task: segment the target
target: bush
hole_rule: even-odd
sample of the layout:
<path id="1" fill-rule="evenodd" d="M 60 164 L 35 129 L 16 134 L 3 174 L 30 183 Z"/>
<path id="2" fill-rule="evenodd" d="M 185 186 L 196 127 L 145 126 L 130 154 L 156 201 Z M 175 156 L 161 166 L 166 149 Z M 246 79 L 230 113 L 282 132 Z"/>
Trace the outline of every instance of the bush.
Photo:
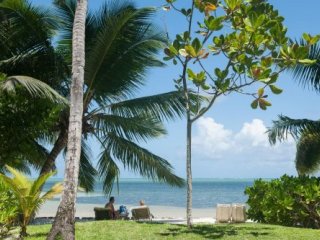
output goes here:
<path id="1" fill-rule="evenodd" d="M 14 196 L 7 186 L 5 186 L 0 180 L 0 238 L 4 238 L 9 232 L 13 226 L 17 224 L 18 211 L 17 202 L 16 198 Z"/>
<path id="2" fill-rule="evenodd" d="M 280 178 L 269 181 L 265 181 L 260 179 L 255 181 L 252 187 L 247 187 L 244 193 L 248 195 L 247 205 L 249 205 L 248 214 L 249 218 L 258 222 L 277 224 L 287 226 L 299 226 L 309 228 L 320 228 L 320 178 L 304 176 L 294 177 L 285 175 Z"/>

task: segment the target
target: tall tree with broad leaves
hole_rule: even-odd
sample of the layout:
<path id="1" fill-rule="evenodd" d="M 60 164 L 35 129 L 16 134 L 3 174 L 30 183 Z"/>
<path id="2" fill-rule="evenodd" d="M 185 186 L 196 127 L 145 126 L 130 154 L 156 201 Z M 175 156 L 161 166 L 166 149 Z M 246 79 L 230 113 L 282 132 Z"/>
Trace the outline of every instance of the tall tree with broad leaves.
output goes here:
<path id="1" fill-rule="evenodd" d="M 269 134 L 269 139 L 272 144 L 274 144 L 278 141 L 284 141 L 290 135 L 296 139 L 297 143 L 297 149 L 295 161 L 297 171 L 299 175 L 310 174 L 319 170 L 320 164 L 320 120 L 298 119 L 293 119 L 289 117 L 281 115 L 277 120 L 273 121 L 273 126 L 268 130 Z M 319 44 L 311 46 L 309 53 L 309 58 L 316 60 L 316 64 L 307 66 L 298 64 L 295 68 L 290 69 L 295 79 L 304 87 L 308 87 L 319 93 L 320 91 L 320 45 Z M 304 44 L 307 44 L 306 40 L 308 40 L 310 36 L 304 35 L 305 41 L 300 41 Z"/>
<path id="2" fill-rule="evenodd" d="M 175 80 L 175 86 L 184 93 L 185 98 L 186 116 L 186 164 L 187 186 L 187 227 L 192 227 L 192 143 L 192 125 L 208 111 L 215 104 L 218 97 L 234 93 L 242 94 L 253 97 L 252 108 L 266 110 L 271 104 L 266 93 L 268 89 L 275 94 L 279 94 L 283 91 L 275 85 L 279 74 L 287 68 L 298 62 L 305 64 L 311 64 L 315 62 L 305 58 L 308 54 L 308 48 L 319 40 L 318 37 L 312 37 L 308 35 L 309 41 L 308 46 L 292 43 L 286 36 L 286 29 L 283 24 L 283 19 L 270 3 L 264 0 L 253 0 L 249 1 L 237 0 L 192 0 L 188 1 L 176 0 L 166 0 L 163 9 L 167 11 L 172 10 L 181 15 L 185 21 L 180 29 L 184 27 L 167 46 L 164 51 L 166 55 L 164 59 L 180 67 L 181 72 L 179 78 Z M 194 106 L 189 100 L 189 95 L 191 86 L 196 91 L 210 96 L 208 103 L 200 102 Z M 256 92 L 249 89 L 251 85 L 259 86 Z"/>

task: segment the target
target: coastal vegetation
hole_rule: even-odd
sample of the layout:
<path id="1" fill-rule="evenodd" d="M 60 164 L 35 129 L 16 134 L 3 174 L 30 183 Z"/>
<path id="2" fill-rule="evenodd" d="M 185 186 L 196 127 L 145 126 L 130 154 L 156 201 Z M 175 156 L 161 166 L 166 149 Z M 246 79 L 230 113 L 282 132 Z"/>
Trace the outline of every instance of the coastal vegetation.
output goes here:
<path id="1" fill-rule="evenodd" d="M 245 192 L 248 196 L 247 204 L 249 205 L 248 214 L 248 218 L 261 223 L 277 224 L 286 226 L 290 226 L 320 229 L 320 178 L 304 176 L 294 177 L 285 175 L 278 179 L 274 179 L 270 181 L 261 180 L 261 179 L 255 181 L 252 187 L 246 188 Z"/>
<path id="2" fill-rule="evenodd" d="M 184 110 L 182 93 L 176 91 L 150 96 L 135 98 L 136 93 L 145 82 L 145 74 L 148 68 L 164 66 L 155 56 L 164 46 L 165 38 L 164 33 L 155 29 L 151 22 L 151 18 L 155 12 L 152 8 L 136 9 L 132 4 L 115 2 L 109 5 L 104 4 L 100 11 L 89 13 L 87 22 L 86 49 L 87 69 L 92 75 L 86 75 L 84 80 L 85 88 L 85 109 L 83 118 L 82 141 L 82 147 L 79 178 L 80 185 L 88 191 L 93 190 L 95 177 L 99 177 L 103 180 L 106 193 L 110 192 L 114 182 L 120 174 L 117 162 L 146 177 L 178 186 L 183 185 L 183 180 L 175 175 L 169 162 L 144 148 L 140 147 L 138 143 L 164 135 L 166 131 L 163 126 L 163 120 L 172 120 L 183 115 Z M 59 154 L 64 152 L 67 142 L 68 118 L 69 107 L 57 104 L 47 104 L 45 98 L 29 98 L 19 91 L 14 95 L 1 95 L 3 103 L 0 107 L 2 123 L 9 123 L 3 127 L 12 131 L 1 132 L 0 136 L 6 147 L 0 153 L 1 159 L 10 165 L 15 163 L 17 168 L 21 163 L 21 170 L 27 170 L 30 165 L 40 169 L 40 173 L 45 173 L 55 168 L 56 159 Z M 5 49 L 21 49 L 18 53 L 11 51 L 12 56 L 2 55 L 2 62 L 7 63 L 8 59 L 21 59 L 11 65 L 9 75 L 18 75 L 22 69 L 21 64 L 28 69 L 25 75 L 32 75 L 39 79 L 44 79 L 65 98 L 69 98 L 71 63 L 71 42 L 73 18 L 76 2 L 71 0 L 56 5 L 55 12 L 61 19 L 65 19 L 64 23 L 54 22 L 53 27 L 47 23 L 48 19 L 56 19 L 51 15 L 43 16 L 42 8 L 35 8 L 25 1 L 21 1 L 9 7 L 2 6 L 2 13 L 6 18 L 19 23 L 24 19 L 29 20 L 27 16 L 31 15 L 29 26 L 33 24 L 32 20 L 36 18 L 45 26 L 41 35 L 43 39 L 32 39 L 36 36 L 34 28 L 26 30 L 15 25 L 9 25 L 6 37 L 11 39 L 18 31 L 23 31 L 25 38 L 31 39 L 28 48 L 20 45 L 20 41 L 9 42 L 5 39 L 1 42 Z M 49 58 L 47 64 L 57 71 L 57 76 L 53 73 L 43 76 L 41 64 L 35 64 L 28 58 L 33 56 L 37 60 L 44 55 Z M 92 155 L 89 146 L 89 142 L 95 139 L 100 146 L 101 150 L 99 163 L 97 169 L 91 162 Z M 51 44 L 52 32 L 58 30 L 59 41 L 54 49 Z M 49 48 L 44 50 L 35 48 L 46 39 Z M 23 118 L 18 126 L 9 125 L 15 117 L 17 122 Z M 112 37 L 106 31 L 117 28 Z M 13 141 L 20 143 L 18 148 L 13 148 Z M 21 56 L 23 52 L 28 52 L 26 59 Z M 8 68 L 1 64 L 0 71 Z M 15 129 L 19 130 L 18 134 L 12 134 Z M 112 65 L 106 64 L 110 61 L 114 61 Z M 31 130 L 24 133 L 22 129 Z M 56 61 L 50 62 L 51 57 Z M 17 16 L 11 14 L 16 11 Z M 37 122 L 40 126 L 34 126 Z M 99 60 L 100 64 L 95 63 Z"/>
<path id="3" fill-rule="evenodd" d="M 40 177 L 33 181 L 29 179 L 22 173 L 12 168 L 7 166 L 7 169 L 12 176 L 12 178 L 2 174 L 0 174 L 1 197 L 3 201 L 0 206 L 1 213 L 0 231 L 3 235 L 8 231 L 16 224 L 20 225 L 21 230 L 20 233 L 20 237 L 24 237 L 27 236 L 27 226 L 40 208 L 46 201 L 52 199 L 56 195 L 62 192 L 62 183 L 57 183 L 50 188 L 47 192 L 43 193 L 41 191 L 43 186 L 49 177 L 55 174 L 54 172 L 47 173 L 40 176 Z"/>
<path id="4" fill-rule="evenodd" d="M 184 103 L 186 110 L 186 161 L 187 183 L 187 226 L 192 227 L 192 170 L 191 166 L 192 134 L 192 125 L 210 109 L 220 97 L 236 93 L 248 96 L 253 99 L 251 108 L 265 110 L 272 105 L 268 100 L 269 93 L 281 94 L 282 90 L 277 85 L 277 79 L 282 72 L 298 64 L 311 65 L 317 61 L 308 59 L 309 49 L 318 42 L 320 36 L 303 35 L 305 43 L 301 44 L 294 42 L 287 37 L 287 30 L 283 23 L 284 19 L 272 5 L 263 0 L 248 1 L 238 0 L 224 0 L 190 1 L 166 0 L 165 11 L 173 11 L 183 16 L 185 27 L 181 32 L 176 33 L 175 38 L 169 43 L 164 51 L 166 55 L 163 60 L 170 61 L 182 70 L 178 78 L 174 80 L 176 88 L 184 93 Z M 209 97 L 207 101 L 199 101 L 194 104 L 189 101 L 192 91 Z M 182 9 L 178 3 L 184 2 Z"/>
<path id="5" fill-rule="evenodd" d="M 50 10 L 40 7 L 35 7 L 27 0 L 0 0 L 0 173 L 0 234 L 6 234 L 15 223 L 21 226 L 20 236 L 29 239 L 55 239 L 58 235 L 65 239 L 158 239 L 199 239 L 208 238 L 239 239 L 296 239 L 315 238 L 319 231 L 260 224 L 232 225 L 197 225 L 192 228 L 192 170 L 191 166 L 192 124 L 209 111 L 219 97 L 235 93 L 251 97 L 253 101 L 250 107 L 265 110 L 272 104 L 267 100 L 269 93 L 281 94 L 282 90 L 276 85 L 279 75 L 285 70 L 293 68 L 297 76 L 306 77 L 309 84 L 319 91 L 319 48 L 316 44 L 320 37 L 304 34 L 300 44 L 287 38 L 282 16 L 267 1 L 261 0 L 212 0 L 182 1 L 190 5 L 185 8 L 180 8 L 177 0 L 165 0 L 164 11 L 174 10 L 186 20 L 187 28 L 176 34 L 172 42 L 163 31 L 157 29 L 151 19 L 157 13 L 155 8 L 137 8 L 130 2 L 113 0 L 103 3 L 99 10 L 87 10 L 88 0 L 55 0 Z M 120 165 L 149 179 L 178 187 L 184 186 L 184 179 L 176 175 L 169 161 L 152 153 L 139 144 L 166 134 L 163 121 L 177 118 L 186 116 L 187 226 L 119 221 L 78 223 L 75 232 L 75 201 L 79 184 L 87 191 L 93 191 L 96 179 L 102 179 L 104 194 L 109 194 L 120 175 Z M 253 187 L 247 188 L 250 218 L 259 222 L 319 229 L 319 178 L 301 176 L 297 178 L 285 176 L 269 182 L 257 180 Z M 274 143 L 285 138 L 289 133 L 299 140 L 296 164 L 299 174 L 304 175 L 319 169 L 320 159 L 319 142 L 319 121 L 305 120 L 295 120 L 282 116 L 270 132 L 270 140 Z M 55 173 L 56 163 L 59 154 L 65 154 L 65 178 L 64 189 L 55 220 L 49 232 L 50 225 L 29 227 L 31 236 L 27 237 L 27 226 L 43 202 L 62 191 L 62 184 L 55 185 L 49 192 L 42 194 L 42 188 L 46 180 Z M 164 49 L 164 60 L 180 66 L 181 72 L 175 82 L 176 90 L 151 96 L 136 97 L 138 89 L 144 85 L 147 69 L 166 65 L 158 59 L 159 52 Z M 96 167 L 93 163 L 90 145 L 94 140 L 100 149 Z M 35 181 L 30 181 L 21 171 L 29 174 L 32 168 L 40 175 Z M 218 61 L 219 65 L 210 66 Z"/>
<path id="6" fill-rule="evenodd" d="M 88 14 L 86 28 L 86 64 L 84 80 L 84 113 L 81 117 L 83 125 L 80 138 L 82 143 L 79 172 L 79 184 L 88 191 L 93 190 L 95 178 L 100 176 L 104 183 L 104 189 L 106 193 L 110 192 L 120 173 L 117 161 L 133 171 L 145 177 L 177 186 L 183 186 L 184 180 L 173 173 L 172 165 L 166 160 L 139 146 L 139 142 L 158 137 L 166 133 L 162 120 L 173 119 L 182 115 L 184 111 L 183 96 L 180 92 L 175 91 L 148 97 L 132 98 L 140 87 L 144 84 L 145 74 L 148 68 L 164 66 L 162 62 L 157 59 L 156 54 L 164 47 L 165 35 L 160 31 L 156 30 L 150 19 L 156 10 L 150 8 L 136 9 L 133 5 L 125 2 L 110 1 L 97 12 Z M 76 7 L 76 1 L 55 1 L 55 7 L 50 10 L 35 7 L 27 1 L 2 1 L 0 7 L 3 30 L 1 48 L 5 49 L 1 56 L 0 71 L 9 76 L 24 74 L 44 81 L 66 98 L 70 99 L 72 55 L 72 29 Z M 20 89 L 13 94 L 3 95 L 2 116 L 6 125 L 0 127 L 15 130 L 10 124 L 13 118 L 21 119 L 24 115 L 21 127 L 21 134 L 7 134 L 3 132 L 5 147 L 1 153 L 2 165 L 7 164 L 28 172 L 30 166 L 40 169 L 41 175 L 54 170 L 57 156 L 65 150 L 68 142 L 69 114 L 70 107 L 62 104 L 47 104 L 43 97 L 23 98 Z M 92 164 L 90 151 L 87 142 L 95 139 L 102 146 L 98 169 Z M 52 43 L 55 32 L 59 32 L 57 44 L 53 47 Z M 31 103 L 39 101 L 40 109 L 33 108 Z M 40 122 L 42 128 L 35 129 L 34 122 Z M 26 125 L 33 129 L 25 135 Z M 20 145 L 12 151 L 15 141 Z M 17 108 L 24 103 L 23 108 Z M 61 17 L 56 19 L 55 14 Z M 52 150 L 47 148 L 52 145 Z M 63 23 L 58 19 L 64 19 Z"/>

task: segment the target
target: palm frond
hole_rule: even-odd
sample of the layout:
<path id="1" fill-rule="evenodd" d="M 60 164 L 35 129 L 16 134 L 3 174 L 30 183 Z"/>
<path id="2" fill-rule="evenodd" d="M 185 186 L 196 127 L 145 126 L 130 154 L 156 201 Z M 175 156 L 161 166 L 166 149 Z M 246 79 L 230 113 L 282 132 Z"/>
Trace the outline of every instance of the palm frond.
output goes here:
<path id="1" fill-rule="evenodd" d="M 158 182 L 164 182 L 170 185 L 180 187 L 184 185 L 184 180 L 173 173 L 173 169 L 168 161 L 154 154 L 132 142 L 120 137 L 113 133 L 109 133 L 107 137 L 104 142 L 105 149 L 111 154 L 127 168 L 143 176 Z"/>
<path id="2" fill-rule="evenodd" d="M 90 26 L 86 33 L 86 66 L 85 81 L 87 88 L 85 98 L 85 102 L 90 103 L 92 97 L 99 102 L 109 101 L 112 96 L 118 96 L 126 97 L 131 96 L 133 90 L 135 90 L 144 83 L 145 73 L 149 67 L 163 66 L 162 62 L 156 58 L 157 53 L 162 49 L 165 42 L 165 35 L 162 31 L 157 31 L 149 18 L 156 12 L 151 8 L 136 9 L 131 3 L 113 0 L 104 4 L 98 12 L 94 13 Z M 94 96 L 91 95 L 94 91 Z"/>
<path id="3" fill-rule="evenodd" d="M 98 162 L 98 166 L 99 176 L 103 183 L 103 189 L 106 194 L 110 194 L 111 193 L 113 188 L 114 182 L 116 182 L 118 187 L 118 182 L 120 174 L 120 171 L 115 161 L 112 157 L 110 152 L 105 149 L 104 149 L 100 155 Z"/>
<path id="4" fill-rule="evenodd" d="M 42 196 L 41 197 L 41 201 L 44 202 L 44 201 L 52 199 L 54 196 L 62 192 L 63 190 L 63 184 L 61 183 L 57 183 L 51 187 L 49 191 L 48 191 Z"/>
<path id="5" fill-rule="evenodd" d="M 2 174 L 0 174 L 0 177 L 3 183 L 12 191 L 17 195 L 21 197 L 20 198 L 26 195 L 28 190 L 28 188 L 24 186 L 18 185 L 14 180 L 7 176 Z"/>
<path id="6" fill-rule="evenodd" d="M 27 177 L 19 171 L 11 167 L 7 166 L 6 167 L 12 175 L 13 176 L 13 180 L 16 185 L 21 187 L 24 188 L 28 188 L 32 185 L 29 182 Z"/>
<path id="7" fill-rule="evenodd" d="M 308 59 L 317 60 L 315 64 L 309 65 L 297 64 L 293 69 L 289 69 L 293 72 L 295 78 L 302 86 L 306 87 L 310 87 L 314 89 L 318 92 L 320 91 L 320 43 L 313 45 L 310 47 Z M 306 45 L 306 42 L 302 40 L 300 44 Z"/>
<path id="8" fill-rule="evenodd" d="M 31 188 L 30 189 L 30 193 L 28 193 L 32 196 L 33 195 L 39 194 L 41 191 L 42 187 L 48 179 L 49 178 L 55 174 L 57 173 L 55 172 L 48 172 L 50 173 L 43 174 L 38 177 L 32 184 Z"/>
<path id="9" fill-rule="evenodd" d="M 80 159 L 79 178 L 79 186 L 85 189 L 86 192 L 91 192 L 94 190 L 95 178 L 97 176 L 97 172 L 95 168 L 93 167 L 90 159 L 92 159 L 92 154 L 90 148 L 83 139 L 82 141 L 81 152 Z"/>
<path id="10" fill-rule="evenodd" d="M 151 116 L 156 117 L 161 120 L 172 120 L 177 117 L 182 117 L 185 111 L 183 94 L 179 91 L 174 91 L 145 97 L 137 98 L 130 100 L 114 103 L 104 107 L 111 109 L 110 110 L 111 113 L 121 116 L 126 116 L 131 117 L 135 116 L 140 115 L 146 112 Z"/>
<path id="11" fill-rule="evenodd" d="M 114 115 L 110 115 L 102 113 L 97 113 L 89 117 L 90 121 L 95 130 L 96 134 L 100 136 L 104 136 L 110 132 L 115 132 L 117 135 L 130 140 L 134 140 L 138 141 L 142 140 L 145 141 L 148 139 L 158 137 L 162 135 L 167 134 L 161 122 L 157 119 L 151 117 L 146 114 L 143 114 L 139 116 L 131 117 L 125 117 Z"/>
<path id="12" fill-rule="evenodd" d="M 48 85 L 45 83 L 31 77 L 25 76 L 10 76 L 6 78 L 6 80 L 1 82 L 0 86 L 0 90 L 5 91 L 15 91 L 16 87 L 19 85 L 23 86 L 29 93 L 33 96 L 50 99 L 51 101 L 61 103 L 67 104 L 69 102 L 68 101 Z"/>
<path id="13" fill-rule="evenodd" d="M 51 10 L 43 7 L 36 7 L 28 1 L 16 0 L 5 0 L 0 3 L 0 50 L 1 54 L 0 59 L 0 72 L 4 72 L 8 75 L 27 75 L 41 80 L 53 87 L 59 85 L 67 70 L 61 58 L 55 51 L 54 47 L 52 46 L 51 39 L 56 32 L 58 26 L 58 22 Z"/>
<path id="14" fill-rule="evenodd" d="M 7 171 L 6 165 L 7 166 L 13 167 L 17 170 L 26 174 L 30 174 L 31 173 L 30 166 L 31 165 L 29 161 L 25 161 L 25 158 L 22 157 L 13 159 L 14 160 L 1 157 L 0 162 L 0 173 L 6 173 Z"/>
<path id="15" fill-rule="evenodd" d="M 297 145 L 297 150 L 295 162 L 296 164 L 296 168 L 299 174 L 300 175 L 313 173 L 318 170 L 319 170 L 320 164 L 320 136 L 308 133 L 303 133 L 305 134 L 302 134 Z"/>
<path id="16" fill-rule="evenodd" d="M 273 120 L 273 125 L 272 127 L 268 129 L 268 134 L 270 143 L 274 144 L 278 141 L 282 141 L 286 139 L 290 133 L 296 140 L 300 137 L 302 133 L 307 132 L 315 134 L 319 134 L 320 132 L 320 121 L 316 121 L 305 119 L 292 119 L 286 116 L 280 115 L 278 120 L 274 121 Z"/>
<path id="17" fill-rule="evenodd" d="M 26 160 L 31 166 L 37 170 L 39 170 L 42 166 L 44 161 L 48 156 L 48 150 L 42 145 L 33 139 L 31 139 L 28 143 L 26 147 L 23 151 L 26 154 L 22 154 L 24 155 L 25 162 Z"/>

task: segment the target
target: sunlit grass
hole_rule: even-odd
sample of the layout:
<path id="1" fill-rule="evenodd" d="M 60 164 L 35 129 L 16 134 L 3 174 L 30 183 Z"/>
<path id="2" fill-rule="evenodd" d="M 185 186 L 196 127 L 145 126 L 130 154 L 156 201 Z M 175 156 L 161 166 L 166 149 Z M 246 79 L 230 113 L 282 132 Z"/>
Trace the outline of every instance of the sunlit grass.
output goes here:
<path id="1" fill-rule="evenodd" d="M 273 240 L 277 239 L 278 240 L 284 239 L 288 240 L 319 239 L 320 234 L 320 230 L 307 229 L 283 227 L 279 226 L 249 223 L 243 224 L 231 224 L 215 225 L 211 224 L 205 225 L 196 225 L 192 230 L 188 230 L 186 226 L 166 224 L 148 223 L 140 223 L 129 221 L 97 221 L 95 222 L 77 223 L 76 228 L 76 240 L 83 240 L 94 239 L 101 240 L 128 239 L 132 240 L 151 239 L 181 239 L 185 240 L 192 239 L 215 239 L 238 240 L 263 239 Z M 25 239 L 32 240 L 36 240 L 45 239 L 46 235 L 50 228 L 50 225 L 41 225 L 39 226 L 28 226 L 28 233 L 31 235 Z"/>

